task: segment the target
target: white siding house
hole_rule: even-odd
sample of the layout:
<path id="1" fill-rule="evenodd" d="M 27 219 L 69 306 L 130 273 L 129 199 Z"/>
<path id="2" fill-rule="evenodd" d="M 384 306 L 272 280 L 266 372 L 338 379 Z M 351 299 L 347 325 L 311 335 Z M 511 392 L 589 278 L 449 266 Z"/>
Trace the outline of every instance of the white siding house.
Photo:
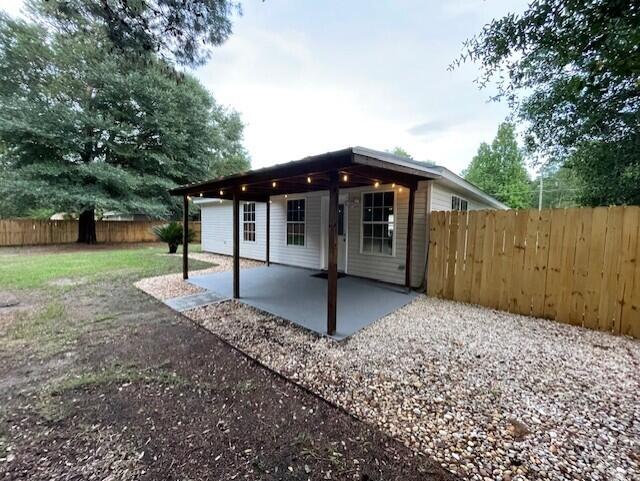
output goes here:
<path id="1" fill-rule="evenodd" d="M 352 188 L 340 188 L 340 205 L 338 247 L 338 269 L 350 275 L 373 279 L 395 284 L 403 284 L 405 279 L 405 260 L 409 191 L 405 188 L 390 184 Z M 327 268 L 327 254 L 328 190 L 300 194 L 270 196 L 270 262 L 321 270 Z M 443 167 L 414 164 L 430 171 L 438 179 L 419 181 L 415 197 L 411 267 L 411 284 L 415 288 L 423 284 L 426 270 L 429 213 L 436 210 L 469 209 L 505 209 L 504 205 Z M 232 202 L 228 200 L 201 198 L 194 201 L 201 206 L 202 251 L 232 255 Z M 266 252 L 266 202 L 240 202 L 240 256 L 264 261 Z M 364 215 L 367 202 L 375 202 L 385 202 L 379 209 L 392 212 L 388 222 L 367 222 Z M 287 236 L 287 207 L 304 211 L 304 220 L 297 222 L 295 238 Z M 377 232 L 386 232 L 381 239 L 375 237 Z M 387 192 L 387 197 L 370 195 Z M 373 151 L 366 150 L 366 155 L 371 156 Z M 401 162 L 414 163 L 406 158 Z M 365 231 L 371 233 L 372 237 L 365 236 Z M 387 160 L 391 156 L 380 153 Z"/>

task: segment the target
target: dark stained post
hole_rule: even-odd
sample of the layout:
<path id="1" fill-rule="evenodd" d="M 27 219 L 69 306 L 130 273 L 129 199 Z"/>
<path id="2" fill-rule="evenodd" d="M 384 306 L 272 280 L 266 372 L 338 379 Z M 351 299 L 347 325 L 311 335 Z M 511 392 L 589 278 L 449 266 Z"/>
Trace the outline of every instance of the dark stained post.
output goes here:
<path id="1" fill-rule="evenodd" d="M 337 263 L 338 239 L 337 230 L 338 216 L 339 194 L 339 172 L 335 171 L 330 173 L 329 194 L 328 237 L 328 277 L 327 300 L 327 335 L 334 335 L 336 331 L 337 301 Z"/>
<path id="2" fill-rule="evenodd" d="M 189 224 L 188 220 L 189 206 L 189 199 L 187 195 L 183 195 L 183 237 L 182 241 L 183 245 L 183 279 L 188 279 L 188 238 Z"/>
<path id="3" fill-rule="evenodd" d="M 239 281 L 240 270 L 239 263 L 239 251 L 240 247 L 239 232 L 239 197 L 237 192 L 234 192 L 233 197 L 233 224 L 232 222 L 233 233 L 233 298 L 237 300 L 240 296 Z"/>
<path id="4" fill-rule="evenodd" d="M 409 198 L 407 226 L 406 252 L 405 267 L 405 285 L 409 290 L 411 287 L 411 266 L 412 258 L 411 260 L 413 233 L 414 214 L 415 202 L 415 193 L 417 186 L 415 183 L 409 187 Z"/>
<path id="5" fill-rule="evenodd" d="M 270 204 L 271 202 L 269 198 L 266 203 L 266 253 L 265 259 L 267 267 L 270 265 Z"/>

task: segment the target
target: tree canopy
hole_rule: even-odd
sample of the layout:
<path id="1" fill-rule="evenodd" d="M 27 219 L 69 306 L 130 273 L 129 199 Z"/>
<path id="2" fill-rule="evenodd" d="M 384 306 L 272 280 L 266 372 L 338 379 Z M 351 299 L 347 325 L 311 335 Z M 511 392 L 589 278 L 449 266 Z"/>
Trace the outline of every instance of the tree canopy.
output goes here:
<path id="1" fill-rule="evenodd" d="M 528 127 L 527 145 L 551 162 L 571 168 L 581 179 L 584 187 L 580 195 L 583 202 L 589 204 L 640 203 L 640 83 L 637 76 L 640 71 L 640 13 L 637 3 L 624 0 L 536 0 L 520 15 L 510 14 L 485 26 L 481 33 L 469 40 L 459 62 L 470 60 L 478 62 L 483 72 L 479 80 L 481 86 L 494 81 L 498 87 L 498 98 L 507 98 Z"/>
<path id="2" fill-rule="evenodd" d="M 186 74 L 175 75 L 173 68 L 164 60 L 152 56 L 144 63 L 131 62 L 119 49 L 114 49 L 108 36 L 101 29 L 73 32 L 49 28 L 47 17 L 35 22 L 27 22 L 0 15 L 0 143 L 4 148 L 0 163 L 0 173 L 5 177 L 0 184 L 1 207 L 14 210 L 44 208 L 77 213 L 110 210 L 148 214 L 152 216 L 170 216 L 179 209 L 176 200 L 169 196 L 168 190 L 176 185 L 202 180 L 212 176 L 249 168 L 248 156 L 242 145 L 242 124 L 237 113 L 222 108 L 195 78 Z"/>
<path id="3" fill-rule="evenodd" d="M 464 178 L 502 202 L 513 208 L 525 208 L 531 205 L 531 188 L 525 165 L 523 153 L 517 142 L 514 125 L 508 123 L 504 123 L 499 126 L 497 134 L 491 145 L 483 142 L 480 146 L 470 165 L 463 173 Z"/>
<path id="4" fill-rule="evenodd" d="M 413 159 L 413 158 L 404 148 L 397 146 L 392 149 L 386 151 L 394 155 L 411 159 Z"/>
<path id="5" fill-rule="evenodd" d="M 192 66 L 200 65 L 208 59 L 212 48 L 221 44 L 228 38 L 232 31 L 231 15 L 235 12 L 240 13 L 240 4 L 230 0 L 37 0 L 31 0 L 30 5 L 37 15 L 44 14 L 55 28 L 71 34 L 89 30 L 99 30 L 106 38 L 111 46 L 129 55 L 144 56 L 149 53 L 158 55 L 171 63 Z"/>

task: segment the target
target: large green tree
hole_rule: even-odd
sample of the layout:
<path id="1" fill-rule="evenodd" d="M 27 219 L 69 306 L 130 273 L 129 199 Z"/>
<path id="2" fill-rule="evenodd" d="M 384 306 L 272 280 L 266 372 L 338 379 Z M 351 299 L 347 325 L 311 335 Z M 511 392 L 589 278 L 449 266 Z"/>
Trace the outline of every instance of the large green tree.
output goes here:
<path id="1" fill-rule="evenodd" d="M 531 189 L 522 151 L 517 142 L 514 126 L 509 123 L 504 123 L 499 126 L 497 134 L 491 145 L 483 142 L 480 146 L 470 165 L 463 173 L 464 178 L 512 208 L 525 208 L 531 205 Z"/>
<path id="2" fill-rule="evenodd" d="M 493 81 L 499 89 L 498 98 L 506 98 L 529 127 L 528 145 L 549 161 L 571 168 L 581 178 L 584 188 L 581 193 L 582 201 L 589 204 L 640 203 L 640 51 L 640 10 L 637 3 L 627 0 L 535 0 L 522 15 L 510 14 L 485 26 L 480 34 L 469 40 L 459 62 L 469 60 L 478 62 L 482 69 L 481 86 Z"/>
<path id="3" fill-rule="evenodd" d="M 199 65 L 205 62 L 209 56 L 212 47 L 222 44 L 232 32 L 231 18 L 234 12 L 240 13 L 240 4 L 231 0 L 30 0 L 29 4 L 36 13 L 46 15 L 50 24 L 56 28 L 71 33 L 98 29 L 108 40 L 110 45 L 130 57 L 138 56 L 146 60 L 149 53 L 158 55 L 171 63 L 192 66 Z"/>
<path id="4" fill-rule="evenodd" d="M 70 32 L 63 29 L 52 29 L 46 20 L 27 22 L 2 15 L 0 19 L 0 143 L 5 146 L 2 163 L 4 179 L 0 184 L 0 198 L 14 208 L 45 208 L 78 213 L 80 217 L 79 241 L 95 242 L 94 213 L 109 210 L 142 213 L 154 216 L 169 216 L 177 210 L 177 203 L 167 193 L 170 187 L 248 168 L 248 158 L 241 144 L 242 126 L 238 115 L 217 105 L 209 93 L 190 75 L 175 72 L 165 60 L 149 55 L 145 62 L 133 62 L 119 49 L 115 49 L 107 34 L 100 29 Z"/>

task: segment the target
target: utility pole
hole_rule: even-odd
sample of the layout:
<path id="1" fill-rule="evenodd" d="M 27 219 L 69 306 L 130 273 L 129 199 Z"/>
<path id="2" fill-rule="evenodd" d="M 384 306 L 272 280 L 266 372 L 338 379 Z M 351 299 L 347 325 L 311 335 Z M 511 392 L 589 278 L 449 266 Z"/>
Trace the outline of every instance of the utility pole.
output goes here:
<path id="1" fill-rule="evenodd" d="M 543 172 L 541 169 L 540 177 L 539 190 L 539 194 L 538 205 L 539 211 L 542 210 L 543 189 Z"/>

